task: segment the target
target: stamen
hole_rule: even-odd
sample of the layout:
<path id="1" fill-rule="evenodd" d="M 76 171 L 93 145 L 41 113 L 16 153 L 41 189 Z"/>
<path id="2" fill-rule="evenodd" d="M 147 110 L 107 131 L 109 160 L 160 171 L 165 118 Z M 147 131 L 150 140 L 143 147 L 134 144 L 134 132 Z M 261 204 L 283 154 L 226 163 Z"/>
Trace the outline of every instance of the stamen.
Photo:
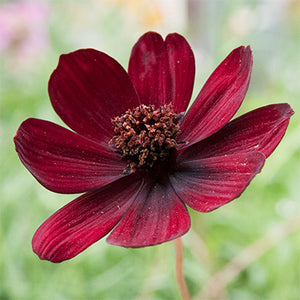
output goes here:
<path id="1" fill-rule="evenodd" d="M 138 168 L 145 168 L 152 167 L 154 162 L 167 160 L 171 150 L 177 147 L 176 136 L 180 133 L 180 128 L 178 122 L 177 114 L 173 112 L 173 108 L 172 104 L 168 104 L 156 109 L 154 105 L 141 105 L 131 110 L 132 109 L 127 110 L 122 116 L 113 118 L 112 123 L 114 127 L 115 136 L 108 142 L 113 145 L 117 152 L 123 156 L 123 159 L 129 161 L 129 165 L 132 171 Z"/>

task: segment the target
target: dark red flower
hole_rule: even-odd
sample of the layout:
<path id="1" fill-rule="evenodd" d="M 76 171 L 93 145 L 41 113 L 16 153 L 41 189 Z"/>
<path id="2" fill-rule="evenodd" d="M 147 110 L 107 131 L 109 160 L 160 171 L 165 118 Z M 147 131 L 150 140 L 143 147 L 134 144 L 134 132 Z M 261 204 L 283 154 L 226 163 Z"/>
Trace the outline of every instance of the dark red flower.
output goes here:
<path id="1" fill-rule="evenodd" d="M 28 119 L 22 123 L 15 138 L 16 150 L 23 164 L 41 184 L 51 191 L 62 193 L 85 193 L 59 210 L 41 225 L 33 237 L 33 249 L 41 259 L 59 262 L 72 258 L 111 231 L 107 241 L 111 244 L 127 247 L 142 247 L 158 244 L 180 237 L 190 229 L 190 219 L 186 205 L 200 212 L 209 212 L 238 197 L 244 190 L 256 174 L 260 172 L 265 160 L 273 151 L 283 137 L 293 111 L 288 104 L 269 105 L 250 112 L 229 122 L 240 106 L 248 88 L 252 66 L 252 55 L 250 47 L 240 47 L 232 51 L 211 75 L 185 115 L 193 89 L 195 66 L 192 50 L 184 38 L 176 33 L 168 35 L 165 40 L 157 33 L 149 32 L 142 36 L 133 48 L 129 63 L 128 74 L 112 57 L 93 49 L 83 49 L 61 56 L 57 67 L 49 81 L 49 93 L 52 105 L 59 116 L 73 131 L 44 120 Z"/>

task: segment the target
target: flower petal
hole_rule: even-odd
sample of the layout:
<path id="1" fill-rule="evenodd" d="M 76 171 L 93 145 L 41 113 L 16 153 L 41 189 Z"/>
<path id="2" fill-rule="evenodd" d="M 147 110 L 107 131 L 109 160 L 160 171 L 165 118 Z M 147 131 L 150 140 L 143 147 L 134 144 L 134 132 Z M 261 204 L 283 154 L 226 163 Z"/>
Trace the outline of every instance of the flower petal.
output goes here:
<path id="1" fill-rule="evenodd" d="M 224 126 L 234 115 L 240 106 L 244 98 L 248 88 L 252 67 L 252 53 L 249 46 L 245 48 L 241 46 L 230 53 L 211 75 L 201 90 L 195 101 L 183 119 L 181 129 L 181 134 L 177 139 L 186 143 L 184 145 L 191 145 L 209 136 Z"/>
<path id="2" fill-rule="evenodd" d="M 126 211 L 138 193 L 141 181 L 137 180 L 136 176 L 129 176 L 100 189 L 88 192 L 74 200 L 56 212 L 41 225 L 34 235 L 32 242 L 33 251 L 42 259 L 54 262 L 60 262 L 71 258 L 75 256 L 107 234 L 115 225 Z"/>
<path id="3" fill-rule="evenodd" d="M 145 183 L 141 191 L 138 195 L 133 203 L 119 223 L 108 237 L 107 240 L 108 243 L 125 247 L 141 247 L 159 244 L 179 237 L 186 233 L 190 226 L 190 220 L 188 212 L 185 206 L 178 197 L 172 188 L 170 184 L 152 183 Z"/>
<path id="4" fill-rule="evenodd" d="M 36 119 L 28 119 L 22 123 L 14 140 L 19 158 L 25 166 L 39 182 L 51 191 L 65 193 L 77 193 L 86 191 L 89 189 L 102 186 L 120 178 L 124 176 L 122 173 L 126 166 L 125 162 L 121 161 L 121 157 L 108 149 L 62 127 L 47 121 Z"/>
<path id="5" fill-rule="evenodd" d="M 56 112 L 67 125 L 75 131 L 93 140 L 100 142 L 104 141 L 108 142 L 111 138 L 113 134 L 113 130 L 111 122 L 111 118 L 124 114 L 127 109 L 140 105 L 139 100 L 129 76 L 119 63 L 109 56 L 99 51 L 92 49 L 81 49 L 61 56 L 57 68 L 52 74 L 49 81 L 49 95 L 53 106 Z"/>
<path id="6" fill-rule="evenodd" d="M 255 175 L 260 172 L 266 158 L 262 153 L 254 151 L 255 152 L 244 153 L 236 155 L 229 155 L 212 157 L 201 159 L 197 159 L 186 161 L 180 161 L 178 171 L 169 177 L 177 194 L 187 205 L 196 210 L 202 212 L 208 212 L 214 210 L 219 207 L 238 197 L 243 192 Z"/>
<path id="7" fill-rule="evenodd" d="M 175 113 L 179 113 L 185 111 L 188 105 L 192 93 L 194 81 L 195 69 L 195 62 L 193 53 L 189 45 L 181 35 L 174 33 L 167 36 L 165 41 L 158 33 L 152 32 L 148 32 L 141 37 L 132 49 L 129 65 L 128 72 L 140 97 L 141 102 L 146 105 L 153 104 L 157 107 L 169 103 L 173 101 Z"/>
<path id="8" fill-rule="evenodd" d="M 200 158 L 245 152 L 256 151 L 260 151 L 267 157 L 272 153 L 284 135 L 289 123 L 289 119 L 294 112 L 293 111 L 289 104 L 283 103 L 281 104 L 275 104 L 262 107 L 245 114 L 226 124 L 223 128 L 213 135 L 202 141 L 186 149 L 180 156 L 180 160 L 193 159 L 195 156 Z"/>

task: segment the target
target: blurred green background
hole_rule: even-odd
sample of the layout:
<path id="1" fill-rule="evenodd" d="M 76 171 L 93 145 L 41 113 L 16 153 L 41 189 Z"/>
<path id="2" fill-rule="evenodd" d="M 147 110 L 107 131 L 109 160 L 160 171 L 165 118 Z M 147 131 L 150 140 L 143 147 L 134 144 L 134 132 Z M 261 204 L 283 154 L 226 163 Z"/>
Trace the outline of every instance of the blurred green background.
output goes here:
<path id="1" fill-rule="evenodd" d="M 21 122 L 30 116 L 49 120 L 62 124 L 52 109 L 47 93 L 47 80 L 57 64 L 59 55 L 82 47 L 93 47 L 107 53 L 119 61 L 126 69 L 131 48 L 141 34 L 149 30 L 155 30 L 164 35 L 175 31 L 185 36 L 195 52 L 197 74 L 194 90 L 195 96 L 209 75 L 234 47 L 250 44 L 254 55 L 254 65 L 249 91 L 238 114 L 272 103 L 289 102 L 296 112 L 282 142 L 267 162 L 261 174 L 257 176 L 239 199 L 209 214 L 201 214 L 191 210 L 192 228 L 183 238 L 185 249 L 184 271 L 190 291 L 194 299 L 300 299 L 300 201 L 299 197 L 300 161 L 300 124 L 298 116 L 300 105 L 300 0 L 229 1 L 213 0 L 106 0 L 64 1 L 59 0 L 39 1 L 1 1 L 0 6 L 0 157 L 1 161 L 0 180 L 0 300 L 29 299 L 53 299 L 57 300 L 80 299 L 180 299 L 174 273 L 174 251 L 172 242 L 158 246 L 141 249 L 125 249 L 107 244 L 104 239 L 93 245 L 74 259 L 60 264 L 54 264 L 40 260 L 31 250 L 31 237 L 42 221 L 76 196 L 54 194 L 38 184 L 20 162 L 14 150 L 13 138 Z"/>

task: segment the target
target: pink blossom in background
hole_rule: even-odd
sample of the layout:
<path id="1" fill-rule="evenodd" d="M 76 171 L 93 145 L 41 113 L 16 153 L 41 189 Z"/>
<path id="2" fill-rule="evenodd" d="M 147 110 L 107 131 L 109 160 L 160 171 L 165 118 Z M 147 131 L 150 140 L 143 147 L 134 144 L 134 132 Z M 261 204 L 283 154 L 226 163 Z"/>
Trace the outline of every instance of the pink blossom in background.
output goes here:
<path id="1" fill-rule="evenodd" d="M 0 5 L 0 53 L 7 52 L 8 54 L 23 60 L 30 57 L 39 54 L 48 47 L 49 43 L 48 32 L 48 19 L 50 11 L 49 6 L 46 2 L 24 1 L 17 2 L 1 3 Z"/>

